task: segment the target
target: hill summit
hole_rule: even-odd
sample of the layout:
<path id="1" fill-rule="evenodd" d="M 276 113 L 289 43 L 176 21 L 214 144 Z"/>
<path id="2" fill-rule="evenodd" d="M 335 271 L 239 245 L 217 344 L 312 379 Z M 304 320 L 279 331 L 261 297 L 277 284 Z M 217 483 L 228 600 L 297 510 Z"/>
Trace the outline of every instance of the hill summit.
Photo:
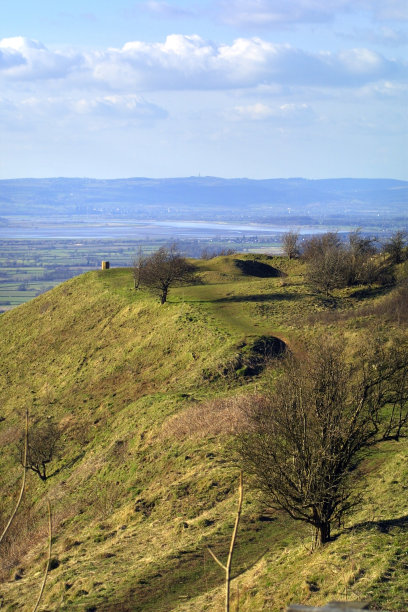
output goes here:
<path id="1" fill-rule="evenodd" d="M 390 319 L 386 306 L 394 288 L 337 289 L 330 303 L 305 286 L 303 262 L 283 258 L 237 254 L 196 262 L 198 283 L 172 289 L 164 306 L 146 291 L 133 289 L 132 271 L 126 268 L 86 273 L 67 282 L 0 317 L 1 376 L 0 407 L 1 522 L 4 526 L 17 498 L 23 470 L 18 458 L 27 407 L 32 429 L 53 422 L 59 441 L 44 481 L 29 470 L 23 503 L 3 546 L 1 561 L 1 607 L 8 611 L 27 608 L 39 592 L 46 561 L 47 518 L 46 499 L 51 501 L 53 516 L 52 558 L 42 604 L 48 610 L 202 611 L 223 609 L 223 573 L 206 551 L 209 545 L 221 559 L 227 555 L 237 500 L 239 463 L 231 445 L 235 432 L 245 426 L 245 416 L 237 407 L 236 398 L 265 392 L 279 375 L 282 352 L 287 349 L 301 355 L 310 340 L 330 332 L 356 344 L 376 326 L 406 334 L 405 323 Z M 267 508 L 244 475 L 244 502 L 233 565 L 232 599 L 241 611 L 284 610 L 289 601 L 318 605 L 333 599 L 366 599 L 373 605 L 391 610 L 407 609 L 407 503 L 404 491 L 407 474 L 408 443 L 389 441 L 366 459 L 367 485 L 364 504 L 339 527 L 332 542 L 312 555 L 310 530 Z M 261 352 L 259 346 L 277 346 L 281 349 Z"/>

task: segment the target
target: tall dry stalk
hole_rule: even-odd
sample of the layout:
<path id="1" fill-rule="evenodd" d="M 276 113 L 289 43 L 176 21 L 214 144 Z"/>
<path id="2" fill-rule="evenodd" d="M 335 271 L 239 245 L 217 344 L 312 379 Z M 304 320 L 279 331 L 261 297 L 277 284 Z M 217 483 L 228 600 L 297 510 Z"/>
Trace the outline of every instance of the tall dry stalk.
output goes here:
<path id="1" fill-rule="evenodd" d="M 27 463 L 28 441 L 28 428 L 29 418 L 28 407 L 26 410 L 25 439 L 24 449 L 23 470 L 23 477 L 19 496 L 15 507 L 0 537 L 0 544 L 1 544 L 9 529 L 14 519 L 19 507 L 22 500 L 25 489 L 27 469 Z"/>
<path id="2" fill-rule="evenodd" d="M 230 608 L 230 585 L 231 579 L 230 577 L 233 552 L 242 508 L 243 496 L 243 474 L 241 470 L 239 478 L 239 497 L 236 518 L 231 540 L 227 562 L 225 565 L 220 561 L 210 548 L 208 546 L 208 551 L 216 562 L 225 572 L 225 612 L 229 612 Z"/>
<path id="3" fill-rule="evenodd" d="M 33 610 L 33 612 L 36 612 L 40 603 L 44 590 L 49 570 L 51 558 L 52 544 L 52 519 L 51 504 L 49 500 L 47 500 L 48 510 L 48 520 L 49 532 L 48 551 L 48 555 L 46 567 L 44 576 L 40 592 L 37 601 Z"/>

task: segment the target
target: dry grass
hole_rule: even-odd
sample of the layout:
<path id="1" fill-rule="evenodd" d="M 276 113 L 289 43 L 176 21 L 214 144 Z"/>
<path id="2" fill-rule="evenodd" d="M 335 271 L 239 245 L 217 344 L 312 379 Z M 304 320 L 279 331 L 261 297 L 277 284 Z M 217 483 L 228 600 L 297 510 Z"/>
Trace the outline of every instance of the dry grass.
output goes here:
<path id="1" fill-rule="evenodd" d="M 21 427 L 12 426 L 3 430 L 0 434 L 0 447 L 4 447 L 8 445 L 16 445 L 21 438 L 22 430 L 21 432 Z"/>
<path id="2" fill-rule="evenodd" d="M 363 312 L 372 315 L 383 318 L 392 322 L 397 322 L 399 325 L 408 323 L 408 283 L 407 282 L 399 287 L 389 296 L 388 296 L 378 304 L 374 305 L 370 308 L 366 308 Z"/>
<path id="3" fill-rule="evenodd" d="M 235 396 L 237 397 L 215 399 L 204 403 L 196 404 L 192 405 L 181 413 L 176 415 L 165 421 L 159 436 L 162 440 L 172 438 L 178 440 L 182 440 L 188 438 L 193 438 L 200 439 L 220 435 L 229 435 L 237 433 L 243 430 L 247 422 L 246 414 L 253 398 L 250 396 Z"/>
<path id="4" fill-rule="evenodd" d="M 2 317 L 1 371 L 11 381 L 0 397 L 5 421 L 0 423 L 2 488 L 5 492 L 4 521 L 19 480 L 10 447 L 21 429 L 11 429 L 20 421 L 26 404 L 35 398 L 35 418 L 53 415 L 63 434 L 66 445 L 58 474 L 43 484 L 31 474 L 26 506 L 32 512 L 29 522 L 23 511 L 12 542 L 1 586 L 4 609 L 24 609 L 38 592 L 44 566 L 47 537 L 45 495 L 52 500 L 55 529 L 53 552 L 61 563 L 51 575 L 44 594 L 43 607 L 52 610 L 196 610 L 218 610 L 224 594 L 216 588 L 222 577 L 215 563 L 203 563 L 206 544 L 222 555 L 231 535 L 230 519 L 235 508 L 236 467 L 230 461 L 229 435 L 246 428 L 246 417 L 255 396 L 246 401 L 238 394 L 271 388 L 279 374 L 279 364 L 267 368 L 256 378 L 222 374 L 244 341 L 248 345 L 263 335 L 279 335 L 296 355 L 302 354 L 304 344 L 321 335 L 323 324 L 311 328 L 304 319 L 311 311 L 324 307 L 301 283 L 302 262 L 261 260 L 289 273 L 288 279 L 259 279 L 242 275 L 227 257 L 203 262 L 209 284 L 174 290 L 170 303 L 162 307 L 144 293 L 132 290 L 131 271 L 95 272 L 73 280 Z M 232 606 L 242 610 L 283 609 L 287 602 L 314 596 L 313 603 L 334 599 L 344 593 L 344 583 L 326 576 L 319 583 L 321 593 L 304 593 L 305 580 L 312 580 L 321 566 L 307 568 L 312 556 L 297 552 L 300 528 L 282 517 L 264 522 L 248 482 L 245 489 L 243 522 L 238 537 L 235 561 L 241 593 Z M 382 481 L 374 494 L 379 506 L 358 517 L 358 522 L 404 517 L 407 511 L 402 482 L 406 482 L 404 454 L 398 471 L 394 464 L 387 489 Z M 406 551 L 406 535 L 398 524 L 393 534 L 380 533 L 381 539 L 372 544 L 366 561 L 376 568 L 380 550 L 389 556 L 389 544 Z M 402 570 L 391 581 L 377 584 L 386 609 L 391 609 L 387 588 L 394 590 L 395 609 L 408 609 L 402 590 L 408 580 L 402 576 Z M 344 531 L 328 548 L 324 560 L 336 562 L 347 575 L 349 531 Z M 377 293 L 353 300 L 344 291 L 338 301 L 338 312 L 347 308 L 357 317 L 358 307 L 386 299 Z M 237 397 L 188 403 L 188 397 L 213 397 L 217 395 Z M 356 344 L 366 331 L 357 326 L 348 330 Z M 374 529 L 357 535 L 370 541 L 379 534 Z M 362 597 L 370 589 L 370 584 L 357 581 Z M 19 568 L 23 568 L 23 580 L 13 580 Z M 204 375 L 207 371 L 219 375 L 211 380 Z M 267 560 L 256 561 L 269 550 Z M 44 300 L 49 303 L 41 316 Z M 55 390 L 47 384 L 55 380 Z M 331 332 L 337 333 L 336 321 Z"/>
<path id="5" fill-rule="evenodd" d="M 42 538 L 44 534 L 43 526 L 35 522 L 35 517 L 32 509 L 28 505 L 23 503 L 3 541 L 0 562 L 0 581 L 9 580 L 11 571 L 19 565 L 25 556 Z M 4 525 L 8 517 L 3 514 L 1 522 Z M 35 523 L 36 527 L 32 527 Z"/>
<path id="6" fill-rule="evenodd" d="M 374 319 L 376 325 L 378 325 L 378 320 L 382 320 L 392 324 L 405 325 L 408 323 L 408 284 L 405 282 L 388 294 L 376 301 L 367 305 L 357 306 L 344 311 L 335 309 L 312 314 L 306 319 L 309 325 L 320 324 L 332 325 L 341 322 L 355 321 L 356 317 L 366 318 L 365 325 L 370 325 L 370 321 Z"/>

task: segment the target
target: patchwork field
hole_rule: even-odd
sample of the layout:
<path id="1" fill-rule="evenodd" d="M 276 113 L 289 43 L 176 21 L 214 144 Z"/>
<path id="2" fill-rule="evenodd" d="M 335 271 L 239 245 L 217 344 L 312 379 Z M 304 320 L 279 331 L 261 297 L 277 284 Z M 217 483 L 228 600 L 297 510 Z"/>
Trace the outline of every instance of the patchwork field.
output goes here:
<path id="1" fill-rule="evenodd" d="M 16 240 L 0 240 L 0 313 L 11 309 L 49 290 L 60 283 L 87 271 L 99 269 L 103 260 L 109 261 L 113 267 L 130 266 L 140 246 L 146 254 L 173 240 L 170 235 L 166 238 L 123 239 L 119 237 L 114 239 L 36 239 L 27 238 Z M 204 251 L 226 248 L 242 249 L 254 251 L 269 251 L 280 250 L 276 238 L 271 239 L 254 237 L 246 239 L 221 237 L 217 239 L 205 239 L 179 240 L 178 245 L 187 255 L 197 257 Z M 95 228 L 86 226 L 82 230 L 91 234 Z M 37 234 L 41 224 L 37 221 Z"/>

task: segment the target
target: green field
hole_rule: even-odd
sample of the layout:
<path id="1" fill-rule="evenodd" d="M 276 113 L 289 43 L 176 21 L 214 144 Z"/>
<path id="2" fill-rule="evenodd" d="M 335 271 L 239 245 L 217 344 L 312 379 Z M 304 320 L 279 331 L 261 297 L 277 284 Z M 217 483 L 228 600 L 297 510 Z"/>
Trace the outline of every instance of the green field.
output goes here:
<path id="1" fill-rule="evenodd" d="M 131 266 L 138 248 L 142 247 L 144 252 L 148 253 L 169 242 L 163 239 L 137 240 L 110 239 L 96 240 L 0 240 L 0 313 L 19 305 L 49 290 L 61 282 L 87 271 L 99 269 L 103 260 L 110 261 L 112 266 Z M 279 248 L 277 241 L 243 239 L 234 240 L 221 238 L 217 240 L 198 239 L 194 240 L 184 240 L 178 242 L 180 249 L 188 255 L 198 257 L 204 249 L 237 248 L 254 251 L 272 251 Z"/>
<path id="2" fill-rule="evenodd" d="M 342 339 L 350 351 L 375 333 L 407 335 L 405 317 L 394 318 L 386 307 L 399 288 L 373 286 L 335 290 L 330 301 L 311 291 L 304 281 L 305 263 L 278 257 L 244 254 L 197 261 L 199 283 L 170 290 L 169 301 L 163 306 L 145 290 L 134 291 L 131 269 L 121 268 L 89 272 L 73 278 L 0 317 L 0 408 L 0 522 L 4 525 L 16 499 L 22 472 L 16 450 L 27 406 L 31 421 L 52 419 L 62 431 L 62 453 L 51 467 L 56 473 L 44 482 L 29 472 L 26 495 L 0 559 L 1 607 L 8 612 L 30 608 L 39 591 L 46 560 L 47 525 L 45 500 L 50 498 L 54 513 L 53 562 L 41 604 L 46 610 L 196 612 L 223 610 L 223 574 L 206 551 L 208 545 L 225 560 L 237 501 L 238 462 L 231 445 L 235 414 L 226 413 L 224 399 L 269 389 L 280 372 L 280 359 L 271 359 L 258 374 L 246 375 L 237 365 L 259 337 L 271 334 L 284 340 L 290 350 L 302 355 L 311 339 L 319 339 L 329 332 Z M 364 503 L 335 530 L 333 541 L 311 555 L 311 530 L 279 513 L 270 513 L 245 476 L 243 513 L 233 565 L 232 608 L 243 612 L 284 611 L 289 602 L 317 605 L 338 599 L 367 600 L 373 608 L 400 611 L 408 609 L 407 440 L 382 444 L 369 455 L 363 465 L 365 477 Z M 248 273 L 259 263 L 278 269 L 280 276 L 266 277 Z M 407 273 L 403 265 L 396 269 L 397 278 Z"/>
<path id="3" fill-rule="evenodd" d="M 169 242 L 163 239 L 137 240 L 106 239 L 102 240 L 0 240 L 0 313 L 11 309 L 51 289 L 63 281 L 88 271 L 99 269 L 102 261 L 109 261 L 113 267 L 131 266 L 138 248 L 142 247 L 144 253 L 148 253 Z M 203 239 L 191 240 L 183 240 L 178 242 L 180 250 L 190 256 L 199 257 L 203 250 L 229 248 L 262 252 L 272 252 L 280 249 L 277 239 L 265 240 L 220 238 L 212 240 Z"/>

